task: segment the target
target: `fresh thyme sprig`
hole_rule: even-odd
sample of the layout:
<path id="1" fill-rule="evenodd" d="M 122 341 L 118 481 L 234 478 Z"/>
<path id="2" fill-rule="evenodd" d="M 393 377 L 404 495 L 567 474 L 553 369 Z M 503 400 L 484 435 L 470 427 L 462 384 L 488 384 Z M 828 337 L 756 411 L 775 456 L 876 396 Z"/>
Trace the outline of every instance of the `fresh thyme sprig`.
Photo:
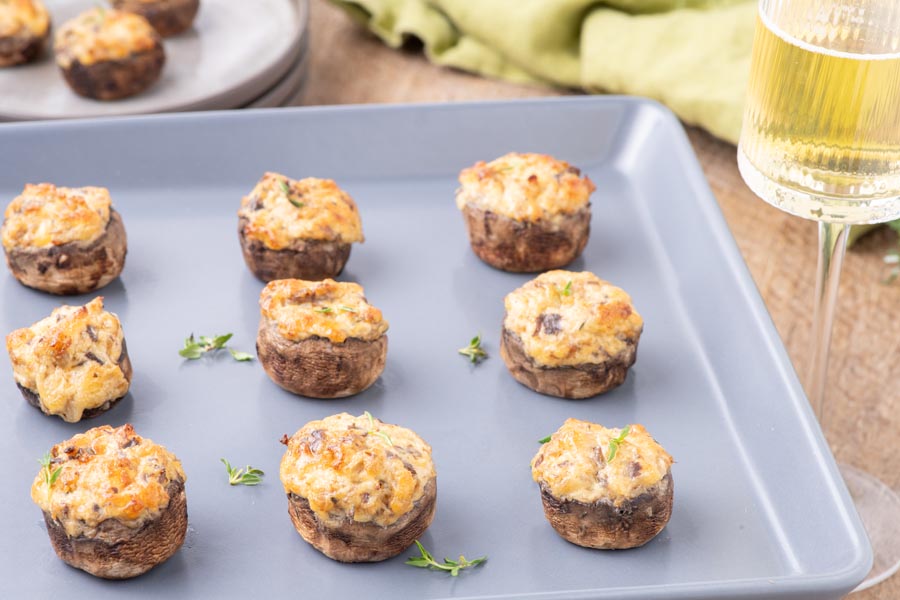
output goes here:
<path id="1" fill-rule="evenodd" d="M 619 446 L 624 440 L 626 436 L 630 433 L 631 427 L 629 424 L 621 430 L 620 435 L 615 438 L 610 439 L 609 444 L 609 448 L 606 461 L 611 462 L 615 457 L 618 451 Z"/>
<path id="2" fill-rule="evenodd" d="M 193 333 L 184 341 L 184 347 L 179 351 L 179 355 L 189 360 L 195 360 L 201 358 L 204 354 L 217 351 L 223 349 L 227 349 L 233 358 L 239 362 L 244 362 L 253 360 L 253 355 L 227 347 L 226 344 L 231 338 L 234 335 L 230 333 L 222 335 L 211 336 L 200 336 L 196 339 Z"/>
<path id="3" fill-rule="evenodd" d="M 488 358 L 488 355 L 481 345 L 481 338 L 480 333 L 471 339 L 468 346 L 458 350 L 458 353 L 469 358 L 470 362 L 477 365 L 481 360 Z"/>
<path id="4" fill-rule="evenodd" d="M 232 486 L 238 485 L 255 486 L 261 483 L 264 473 L 262 470 L 254 468 L 248 465 L 244 468 L 233 468 L 229 462 L 224 458 L 220 458 L 221 462 L 225 465 L 229 478 L 229 484 Z"/>
<path id="5" fill-rule="evenodd" d="M 393 442 L 388 434 L 382 431 L 377 431 L 374 417 L 367 411 L 365 411 L 364 414 L 367 418 L 369 422 L 369 429 L 367 433 L 379 436 L 390 446 L 393 446 Z"/>
<path id="6" fill-rule="evenodd" d="M 538 440 L 538 443 L 543 444 L 547 443 L 551 440 L 552 436 L 553 435 L 549 435 L 545 437 Z"/>
<path id="7" fill-rule="evenodd" d="M 421 556 L 417 557 L 410 557 L 404 564 L 420 568 L 433 569 L 449 572 L 452 577 L 458 576 L 460 570 L 471 567 L 475 567 L 487 561 L 487 556 L 480 557 L 473 560 L 468 560 L 461 554 L 458 560 L 452 560 L 444 557 L 444 563 L 438 563 L 430 552 L 417 540 L 415 542 L 420 552 Z"/>
<path id="8" fill-rule="evenodd" d="M 291 204 L 298 208 L 304 208 L 305 204 L 296 200 L 292 198 L 290 193 L 291 189 L 287 182 L 284 180 L 279 180 L 280 187 L 288 200 Z"/>
<path id="9" fill-rule="evenodd" d="M 41 458 L 37 460 L 42 466 L 41 476 L 48 489 L 54 484 L 61 474 L 63 467 L 61 466 L 51 470 L 52 460 L 50 453 L 47 453 Z"/>

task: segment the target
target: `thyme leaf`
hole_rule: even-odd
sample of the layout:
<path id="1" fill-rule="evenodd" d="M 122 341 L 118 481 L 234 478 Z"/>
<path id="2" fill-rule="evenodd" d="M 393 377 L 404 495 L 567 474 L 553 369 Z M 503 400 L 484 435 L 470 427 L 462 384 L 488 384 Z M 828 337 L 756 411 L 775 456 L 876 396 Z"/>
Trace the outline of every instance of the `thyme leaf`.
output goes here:
<path id="1" fill-rule="evenodd" d="M 472 364 L 477 364 L 488 357 L 488 355 L 481 345 L 481 336 L 480 333 L 471 339 L 469 345 L 466 347 L 458 349 L 458 353 L 467 357 Z"/>
<path id="2" fill-rule="evenodd" d="M 626 436 L 630 433 L 631 425 L 626 425 L 621 431 L 619 435 L 609 441 L 609 448 L 606 461 L 611 462 L 615 457 L 618 451 L 619 446 L 624 440 Z"/>
<path id="3" fill-rule="evenodd" d="M 254 468 L 248 465 L 244 468 L 235 468 L 224 458 L 220 458 L 221 462 L 225 465 L 229 479 L 229 485 L 233 486 L 237 485 L 254 486 L 259 485 L 262 481 L 264 474 L 262 470 Z"/>
<path id="4" fill-rule="evenodd" d="M 487 556 L 483 556 L 472 560 L 468 560 L 462 555 L 459 556 L 458 560 L 444 559 L 443 563 L 437 562 L 432 554 L 417 540 L 415 542 L 420 553 L 419 557 L 410 557 L 404 564 L 415 567 L 445 571 L 454 577 L 458 576 L 460 570 L 480 565 L 487 561 Z"/>

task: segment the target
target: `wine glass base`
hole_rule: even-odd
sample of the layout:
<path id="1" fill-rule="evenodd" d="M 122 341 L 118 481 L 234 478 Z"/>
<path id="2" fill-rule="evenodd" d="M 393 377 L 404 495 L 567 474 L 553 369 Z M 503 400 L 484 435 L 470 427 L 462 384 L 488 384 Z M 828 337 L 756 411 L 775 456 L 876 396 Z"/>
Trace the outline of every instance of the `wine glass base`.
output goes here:
<path id="1" fill-rule="evenodd" d="M 882 582 L 900 570 L 900 496 L 877 478 L 853 466 L 840 463 L 839 468 L 869 537 L 873 549 L 874 561 L 872 569 L 862 583 L 852 591 L 861 591 Z"/>

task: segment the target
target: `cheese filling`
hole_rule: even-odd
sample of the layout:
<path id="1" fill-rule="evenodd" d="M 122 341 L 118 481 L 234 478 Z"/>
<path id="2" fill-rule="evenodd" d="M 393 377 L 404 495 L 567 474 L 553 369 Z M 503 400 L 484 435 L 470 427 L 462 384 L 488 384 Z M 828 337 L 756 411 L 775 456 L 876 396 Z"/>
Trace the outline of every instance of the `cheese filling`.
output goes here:
<path id="1" fill-rule="evenodd" d="M 52 184 L 27 184 L 22 193 L 7 206 L 0 236 L 3 246 L 6 250 L 30 248 L 44 249 L 69 243 L 91 244 L 104 234 L 110 219 L 111 199 L 107 189 L 95 187 L 73 188 L 57 187 Z"/>
<path id="2" fill-rule="evenodd" d="M 96 408 L 125 395 L 129 388 L 129 382 L 120 365 L 124 344 L 123 332 L 117 316 L 103 310 L 103 298 L 99 297 L 82 307 L 62 306 L 54 310 L 50 316 L 39 321 L 30 327 L 17 330 L 9 334 L 6 341 L 16 383 L 40 396 L 41 409 L 47 414 L 58 415 L 68 422 L 80 421 L 85 410 Z"/>
<path id="3" fill-rule="evenodd" d="M 378 339 L 388 330 L 388 322 L 384 320 L 380 310 L 368 304 L 360 284 L 339 282 L 329 279 L 317 282 L 292 279 L 273 281 L 267 284 L 260 296 L 261 316 L 272 322 L 281 336 L 292 341 L 299 341 L 313 337 L 327 338 L 334 343 L 340 343 L 349 338 L 371 341 Z"/>
<path id="4" fill-rule="evenodd" d="M 145 18 L 133 13 L 98 7 L 81 14 L 63 25 L 55 36 L 56 63 L 63 68 L 68 68 L 75 62 L 88 66 L 98 62 L 122 60 L 137 54 L 149 51 L 160 45 L 160 37 Z"/>
<path id="5" fill-rule="evenodd" d="M 245 238 L 260 242 L 273 251 L 288 249 L 306 241 L 329 241 L 348 243 L 364 241 L 361 222 L 357 207 L 353 199 L 332 180 L 312 178 L 294 180 L 276 173 L 266 173 L 249 194 L 243 198 L 238 215 L 247 220 L 244 230 Z"/>
<path id="6" fill-rule="evenodd" d="M 94 428 L 56 445 L 50 450 L 51 462 L 46 473 L 43 469 L 35 478 L 31 490 L 32 500 L 45 512 L 60 523 L 70 537 L 84 536 L 93 537 L 98 526 L 107 519 L 116 519 L 129 528 L 137 529 L 158 516 L 168 506 L 170 499 L 167 488 L 171 482 L 185 482 L 185 475 L 178 459 L 163 447 L 135 433 L 131 425 L 114 428 L 108 425 Z M 56 469 L 62 469 L 50 486 L 47 479 Z"/>
<path id="7" fill-rule="evenodd" d="M 514 220 L 532 222 L 541 221 L 548 224 L 558 224 L 563 218 L 589 206 L 589 197 L 596 188 L 588 177 L 581 177 L 579 170 L 565 162 L 546 155 L 511 153 L 487 163 L 482 161 L 462 171 L 459 176 L 460 187 L 457 192 L 456 203 L 461 211 L 467 204 Z"/>
<path id="8" fill-rule="evenodd" d="M 48 12 L 40 0 L 0 0 L 0 38 L 7 37 L 28 36 L 41 38 L 47 34 L 50 26 L 50 18 Z"/>
<path id="9" fill-rule="evenodd" d="M 618 506 L 623 500 L 635 498 L 660 482 L 669 471 L 674 459 L 638 424 L 631 425 L 630 431 L 619 445 L 613 459 L 609 461 L 610 441 L 620 435 L 621 430 L 570 418 L 561 426 L 541 448 L 531 462 L 533 479 L 558 499 L 592 503 L 608 499 Z"/>
<path id="10" fill-rule="evenodd" d="M 372 419 L 366 415 L 355 417 L 346 413 L 341 413 L 305 425 L 291 437 L 280 465 L 280 475 L 285 491 L 307 499 L 312 510 L 321 521 L 336 525 L 349 518 L 356 522 L 389 526 L 411 511 L 424 494 L 426 485 L 435 475 L 430 446 L 411 430 Z"/>
<path id="11" fill-rule="evenodd" d="M 637 342 L 643 327 L 643 320 L 633 307 L 628 294 L 591 273 L 554 270 L 542 274 L 506 296 L 504 328 L 518 335 L 526 353 L 539 365 L 551 367 L 572 366 L 583 364 L 598 364 L 615 357 Z"/>

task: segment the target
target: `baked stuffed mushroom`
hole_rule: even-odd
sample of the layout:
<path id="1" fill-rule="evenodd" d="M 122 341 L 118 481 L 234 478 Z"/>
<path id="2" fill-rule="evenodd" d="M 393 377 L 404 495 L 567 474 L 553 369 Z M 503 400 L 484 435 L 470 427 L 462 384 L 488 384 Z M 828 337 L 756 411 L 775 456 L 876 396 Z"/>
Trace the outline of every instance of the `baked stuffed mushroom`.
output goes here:
<path id="1" fill-rule="evenodd" d="M 127 238 L 121 217 L 112 206 L 108 190 L 99 187 L 67 188 L 46 184 L 26 185 L 22 193 L 8 205 L 0 234 L 8 265 L 16 279 L 24 285 L 54 294 L 82 294 L 101 288 L 117 278 L 123 269 L 127 250 Z"/>
<path id="2" fill-rule="evenodd" d="M 460 173 L 456 202 L 464 217 L 472 249 L 481 260 L 496 268 L 513 272 L 537 272 L 564 266 L 579 256 L 588 241 L 591 215 L 589 197 L 596 188 L 589 178 L 581 176 L 579 169 L 547 155 L 511 153 L 488 163 L 480 162 Z"/>
<path id="3" fill-rule="evenodd" d="M 110 0 L 115 9 L 138 14 L 147 19 L 157 32 L 164 37 L 174 36 L 189 28 L 193 23 L 199 9 L 200 4 L 199 0 Z"/>
<path id="4" fill-rule="evenodd" d="M 672 513 L 674 485 L 671 472 L 672 458 L 639 424 L 630 425 L 627 429 L 608 429 L 600 425 L 569 418 L 542 447 L 531 462 L 533 479 L 539 485 L 545 516 L 560 536 L 576 545 L 601 549 L 624 549 L 638 547 L 648 542 L 665 527 Z"/>
<path id="5" fill-rule="evenodd" d="M 290 438 L 280 466 L 280 477 L 288 497 L 288 509 L 293 524 L 303 538 L 326 556 L 342 562 L 372 562 L 384 560 L 402 552 L 424 533 L 433 520 L 436 497 L 436 476 L 429 445 L 411 430 L 374 419 L 368 414 L 357 417 L 343 413 L 305 424 Z"/>
<path id="6" fill-rule="evenodd" d="M 130 424 L 119 427 L 100 426 L 53 446 L 31 488 L 31 498 L 41 508 L 51 543 L 58 556 L 69 565 L 101 578 L 122 579 L 138 576 L 171 557 L 183 543 L 187 527 L 187 510 L 184 486 L 185 478 L 180 461 L 163 447 L 136 434 Z"/>
<path id="7" fill-rule="evenodd" d="M 373 384 L 384 369 L 386 359 L 388 322 L 384 320 L 380 310 L 368 304 L 360 285 L 326 280 L 317 282 L 289 279 L 270 282 L 263 290 L 260 297 L 261 316 L 256 347 L 259 361 L 271 379 L 283 388 L 295 394 L 319 398 L 339 398 L 359 393 Z"/>
<path id="8" fill-rule="evenodd" d="M 45 47 L 50 31 L 50 19 L 49 14 L 40 0 L 0 0 L 0 67 L 5 67 L 27 63 L 40 55 Z"/>
<path id="9" fill-rule="evenodd" d="M 56 61 L 65 79 L 74 92 L 85 97 L 100 100 L 116 100 L 135 95 L 145 90 L 158 80 L 165 62 L 165 55 L 160 36 L 145 18 L 136 14 L 115 10 L 106 10 L 98 7 L 82 14 L 64 24 L 55 36 L 55 49 Z"/>
<path id="10" fill-rule="evenodd" d="M 587 398 L 609 390 L 624 382 L 628 369 L 635 363 L 638 343 L 643 327 L 643 320 L 634 308 L 627 293 L 589 272 L 573 272 L 557 270 L 542 274 L 506 296 L 505 301 L 506 312 L 501 335 L 500 353 L 509 371 L 518 382 L 540 393 L 567 398 Z"/>
<path id="11" fill-rule="evenodd" d="M 104 310 L 102 296 L 83 306 L 63 306 L 56 309 L 47 317 L 29 327 L 16 330 L 7 336 L 6 343 L 13 369 L 14 379 L 26 401 L 48 415 L 56 415 L 68 422 L 77 422 L 84 418 L 94 417 L 108 410 L 129 392 L 132 370 L 121 325 L 117 316 Z"/>
<path id="12" fill-rule="evenodd" d="M 318 280 L 339 275 L 349 257 L 352 243 L 363 242 L 362 226 L 357 206 L 351 197 L 332 180 L 312 178 L 293 180 L 277 173 L 266 173 L 249 194 L 243 198 L 239 213 L 239 238 L 245 261 L 255 276 L 264 281 L 293 278 L 309 280 Z"/>

